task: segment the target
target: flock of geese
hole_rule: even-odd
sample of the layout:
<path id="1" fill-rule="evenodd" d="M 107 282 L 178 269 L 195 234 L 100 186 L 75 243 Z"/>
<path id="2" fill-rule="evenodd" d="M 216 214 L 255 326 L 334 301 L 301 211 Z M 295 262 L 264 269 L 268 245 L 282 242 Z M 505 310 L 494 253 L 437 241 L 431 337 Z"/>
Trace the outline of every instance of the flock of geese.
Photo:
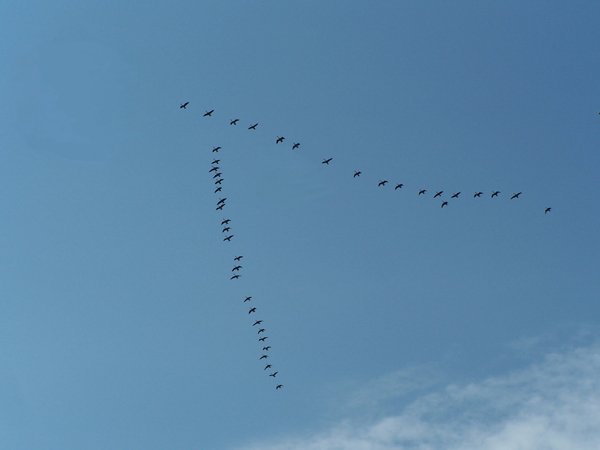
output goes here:
<path id="1" fill-rule="evenodd" d="M 248 315 L 252 317 L 251 324 L 256 330 L 261 354 L 258 359 L 265 362 L 263 371 L 275 380 L 279 372 L 267 361 L 270 357 L 271 346 L 267 342 L 269 336 L 265 335 L 266 331 L 262 319 L 255 319 L 257 312 L 257 306 L 249 306 Z M 218 194 L 223 192 L 223 177 L 221 161 L 217 156 L 212 162 L 208 172 L 212 177 L 215 188 L 213 193 Z M 233 257 L 233 265 L 230 275 L 230 280 L 237 280 L 241 278 L 243 254 Z M 223 242 L 231 242 L 234 237 L 231 225 L 231 219 L 225 217 L 221 222 L 223 236 Z M 458 199 L 463 192 L 453 192 L 448 201 L 443 198 L 444 190 L 434 192 L 433 198 L 441 201 L 440 208 L 448 207 L 450 201 Z M 226 206 L 227 197 L 220 197 L 216 203 L 216 211 L 223 212 Z M 284 144 L 287 138 L 283 136 L 276 136 L 274 144 Z M 508 199 L 517 201 L 523 193 L 515 191 Z M 260 123 L 256 122 L 248 125 L 247 130 L 256 131 Z M 384 179 L 378 182 L 377 187 L 385 188 L 390 180 Z M 215 110 L 211 109 L 204 112 L 202 117 L 207 118 L 212 117 Z M 322 159 L 321 164 L 329 166 L 334 158 L 329 157 Z M 235 118 L 229 120 L 229 126 L 237 126 L 241 119 Z M 417 192 L 418 197 L 427 195 L 428 189 L 420 188 Z M 490 193 L 490 198 L 500 197 L 501 191 L 495 190 Z M 292 142 L 291 150 L 298 150 L 301 146 L 300 142 Z M 247 296 L 241 300 L 243 304 L 253 301 L 253 296 Z M 473 193 L 473 198 L 481 198 L 485 192 L 478 191 Z M 354 170 L 353 179 L 362 176 L 362 170 Z M 394 190 L 404 189 L 404 183 L 395 183 Z M 187 101 L 179 105 L 179 109 L 186 109 L 191 102 Z M 218 154 L 222 147 L 218 146 L 212 148 L 211 153 Z M 275 389 L 280 390 L 285 385 L 275 382 Z M 546 206 L 543 214 L 548 214 L 552 208 Z"/>

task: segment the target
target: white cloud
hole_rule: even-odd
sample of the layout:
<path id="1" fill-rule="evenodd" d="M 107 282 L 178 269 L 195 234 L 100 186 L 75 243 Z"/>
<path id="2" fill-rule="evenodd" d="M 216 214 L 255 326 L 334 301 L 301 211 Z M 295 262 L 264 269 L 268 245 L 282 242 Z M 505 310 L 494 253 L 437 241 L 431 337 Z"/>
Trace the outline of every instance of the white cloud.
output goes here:
<path id="1" fill-rule="evenodd" d="M 485 450 L 600 450 L 600 346 L 595 345 L 547 355 L 542 362 L 506 375 L 464 385 L 451 385 L 413 401 L 399 413 L 367 424 L 347 419 L 329 430 L 313 436 L 291 438 L 269 443 L 263 443 L 247 446 L 245 450 Z M 384 378 L 384 386 L 379 392 L 389 392 L 390 384 L 389 379 Z"/>

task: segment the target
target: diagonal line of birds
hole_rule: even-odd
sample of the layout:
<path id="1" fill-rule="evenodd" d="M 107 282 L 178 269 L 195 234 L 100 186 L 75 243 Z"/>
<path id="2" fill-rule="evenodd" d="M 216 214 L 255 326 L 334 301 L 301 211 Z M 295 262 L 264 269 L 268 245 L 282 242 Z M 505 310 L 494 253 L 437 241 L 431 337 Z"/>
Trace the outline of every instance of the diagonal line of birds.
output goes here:
<path id="1" fill-rule="evenodd" d="M 261 348 L 261 353 L 257 360 L 266 362 L 262 370 L 275 380 L 279 372 L 267 361 L 270 357 L 271 345 L 266 344 L 269 337 L 264 334 L 267 330 L 262 326 L 263 320 L 254 318 L 258 310 L 257 306 L 249 306 L 247 315 L 252 316 L 251 326 L 257 330 L 257 339 Z M 221 161 L 217 155 L 222 149 L 221 145 L 211 148 L 211 154 L 215 154 L 208 172 L 212 177 L 215 188 L 213 193 L 218 194 L 223 193 L 223 171 L 220 165 Z M 433 192 L 432 199 L 439 199 L 441 209 L 448 207 L 451 202 L 458 200 L 463 192 L 459 191 L 450 193 L 441 190 Z M 238 255 L 233 260 L 233 266 L 229 275 L 231 281 L 239 280 L 242 276 L 241 272 L 243 268 L 242 261 L 244 255 Z M 231 243 L 235 235 L 232 232 L 231 219 L 227 218 L 221 220 L 223 242 Z M 479 199 L 484 196 L 494 199 L 501 197 L 502 191 L 497 190 L 486 193 L 478 191 L 472 193 L 472 198 Z M 405 183 L 391 183 L 386 179 L 380 179 L 376 185 L 381 188 L 385 188 L 389 184 L 394 186 L 394 190 L 405 190 Z M 227 197 L 219 197 L 214 210 L 223 212 L 226 206 Z M 429 190 L 423 187 L 418 187 L 415 191 L 418 197 L 426 197 Z M 518 191 L 504 196 L 511 200 L 518 200 L 524 192 Z M 256 132 L 260 122 L 250 122 L 246 129 L 251 132 Z M 327 156 L 320 161 L 323 166 L 330 166 L 335 157 Z M 286 137 L 277 135 L 274 140 L 275 145 L 285 144 Z M 204 118 L 212 118 L 215 109 L 205 110 L 202 116 Z M 240 119 L 236 118 L 228 120 L 229 126 L 238 126 Z M 301 142 L 291 142 L 291 150 L 300 150 Z M 353 172 L 352 179 L 360 178 L 364 173 L 358 169 Z M 247 296 L 241 300 L 243 304 L 254 301 L 252 296 Z M 178 108 L 186 110 L 191 102 L 187 101 L 181 104 Z M 550 213 L 552 209 L 549 205 L 543 208 L 544 214 Z M 284 385 L 276 382 L 275 390 L 283 389 Z M 445 195 L 450 197 L 446 200 Z"/>

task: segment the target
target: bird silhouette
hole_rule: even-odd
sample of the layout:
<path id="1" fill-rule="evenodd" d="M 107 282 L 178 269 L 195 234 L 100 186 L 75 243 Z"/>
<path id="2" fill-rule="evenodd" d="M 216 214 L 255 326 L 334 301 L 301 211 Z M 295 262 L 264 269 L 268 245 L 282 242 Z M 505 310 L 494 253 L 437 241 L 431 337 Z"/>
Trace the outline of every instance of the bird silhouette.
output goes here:
<path id="1" fill-rule="evenodd" d="M 223 209 L 225 205 L 226 204 L 221 204 L 215 208 L 217 209 L 215 210 L 223 210 Z"/>
<path id="2" fill-rule="evenodd" d="M 208 117 L 212 116 L 213 111 L 214 113 L 214 108 L 213 110 L 208 111 L 204 113 L 203 117 Z"/>
<path id="3" fill-rule="evenodd" d="M 396 184 L 396 185 L 394 189 L 395 190 L 403 188 L 404 184 L 403 183 L 400 183 Z"/>
<path id="4" fill-rule="evenodd" d="M 220 170 L 219 166 L 214 166 L 209 170 L 209 174 L 211 172 L 215 172 L 219 170 Z"/>
<path id="5" fill-rule="evenodd" d="M 182 109 L 186 109 L 188 104 L 190 103 L 187 100 L 186 102 L 180 105 L 179 108 Z"/>
<path id="6" fill-rule="evenodd" d="M 217 173 L 213 175 L 213 179 L 218 178 L 219 178 L 223 175 L 222 174 L 221 172 L 217 172 Z"/>
<path id="7" fill-rule="evenodd" d="M 332 160 L 334 158 L 327 158 L 329 159 L 325 159 L 322 161 L 322 165 L 323 164 L 329 165 L 329 164 Z"/>
<path id="8" fill-rule="evenodd" d="M 276 144 L 282 143 L 285 139 L 285 137 L 281 136 L 280 137 L 278 136 L 276 140 Z"/>
<path id="9" fill-rule="evenodd" d="M 252 313 L 256 312 L 257 307 L 256 309 L 256 307 L 252 307 L 251 309 L 250 307 L 248 314 L 252 314 Z"/>
<path id="10" fill-rule="evenodd" d="M 237 256 L 233 259 L 236 261 L 240 261 L 243 257 L 244 256 Z"/>
<path id="11" fill-rule="evenodd" d="M 443 208 L 449 204 L 447 203 L 449 202 L 445 201 L 441 204 L 441 208 Z"/>
<path id="12" fill-rule="evenodd" d="M 256 123 L 248 127 L 248 130 L 256 130 L 256 128 L 258 124 L 259 123 Z"/>
<path id="13" fill-rule="evenodd" d="M 354 177 L 359 177 L 362 173 L 361 171 L 355 171 L 353 177 L 356 178 Z"/>
<path id="14" fill-rule="evenodd" d="M 237 124 L 239 121 L 239 119 L 235 119 L 230 121 L 230 125 L 237 125 Z"/>
<path id="15" fill-rule="evenodd" d="M 501 191 L 493 191 L 492 195 L 491 193 L 491 198 L 497 197 Z"/>
<path id="16" fill-rule="evenodd" d="M 242 276 L 238 274 L 234 274 L 236 275 L 232 275 L 230 278 L 230 280 L 238 279 Z"/>
<path id="17" fill-rule="evenodd" d="M 219 179 L 217 179 L 214 184 L 221 184 L 223 181 L 223 179 L 221 178 Z"/>
<path id="18" fill-rule="evenodd" d="M 221 186 L 217 187 L 214 191 L 214 193 L 217 193 L 222 191 L 222 187 Z"/>
<path id="19" fill-rule="evenodd" d="M 266 370 L 273 367 L 272 366 L 271 364 L 267 364 L 264 369 L 265 370 Z"/>
<path id="20" fill-rule="evenodd" d="M 226 198 L 222 198 L 216 203 L 219 204 L 226 203 L 224 202 L 228 199 Z"/>
<path id="21" fill-rule="evenodd" d="M 258 359 L 262 360 L 263 359 L 267 359 L 269 356 L 270 355 L 264 354 Z"/>
<path id="22" fill-rule="evenodd" d="M 544 213 L 546 214 L 551 211 L 551 207 L 547 207 L 546 209 L 545 207 Z"/>
<path id="23" fill-rule="evenodd" d="M 298 149 L 300 147 L 300 143 L 294 143 L 292 147 L 293 150 Z"/>
<path id="24" fill-rule="evenodd" d="M 234 238 L 234 235 L 230 235 L 226 237 L 222 240 L 224 241 L 228 241 L 230 242 L 232 238 L 233 236 Z"/>
<path id="25" fill-rule="evenodd" d="M 243 267 L 240 265 L 236 265 L 238 266 L 233 267 L 232 270 L 233 271 L 238 271 Z"/>
<path id="26" fill-rule="evenodd" d="M 254 322 L 252 326 L 261 325 L 259 324 L 263 323 L 263 320 L 258 320 Z"/>
<path id="27" fill-rule="evenodd" d="M 226 225 L 230 223 L 232 221 L 229 219 L 224 219 L 223 221 L 222 219 L 221 225 Z"/>
<path id="28" fill-rule="evenodd" d="M 262 328 L 258 330 L 257 334 L 260 334 L 265 332 L 267 330 L 264 328 Z"/>
<path id="29" fill-rule="evenodd" d="M 215 165 L 216 164 L 218 165 L 220 163 L 220 159 L 217 159 L 213 160 L 211 164 Z"/>
<path id="30" fill-rule="evenodd" d="M 269 351 L 271 348 L 271 346 L 266 346 L 261 349 L 264 351 Z"/>
<path id="31" fill-rule="evenodd" d="M 278 371 L 274 372 L 268 375 L 275 378 L 278 373 Z"/>
<path id="32" fill-rule="evenodd" d="M 258 339 L 258 340 L 262 342 L 266 341 L 268 338 L 268 336 L 264 336 Z"/>
<path id="33" fill-rule="evenodd" d="M 278 390 L 283 388 L 285 386 L 282 384 L 278 384 L 275 389 Z"/>
<path id="34" fill-rule="evenodd" d="M 480 196 L 484 193 L 482 192 L 478 191 L 480 192 L 476 192 L 473 197 L 476 198 L 482 197 Z"/>
<path id="35" fill-rule="evenodd" d="M 443 193 L 445 191 L 440 191 L 436 192 L 436 193 L 433 198 L 435 198 L 440 197 Z"/>
<path id="36" fill-rule="evenodd" d="M 251 301 L 252 300 L 252 296 L 247 296 L 244 300 L 243 302 Z"/>
<path id="37" fill-rule="evenodd" d="M 224 227 L 222 231 L 222 232 L 226 232 L 230 231 L 231 228 L 229 227 Z"/>
<path id="38" fill-rule="evenodd" d="M 378 184 L 379 187 L 385 186 L 388 182 L 388 180 L 381 180 Z"/>
<path id="39" fill-rule="evenodd" d="M 458 198 L 461 192 L 459 192 L 461 191 L 457 192 L 450 197 L 452 198 Z"/>
<path id="40" fill-rule="evenodd" d="M 514 193 L 511 197 L 510 199 L 518 199 L 519 197 L 522 193 L 523 192 L 517 192 L 519 193 Z"/>
<path id="41" fill-rule="evenodd" d="M 223 147 L 219 146 L 216 146 L 218 147 L 214 147 L 212 150 L 212 152 L 217 153 L 218 153 L 221 148 Z"/>
<path id="42" fill-rule="evenodd" d="M 426 193 L 428 191 L 425 189 L 421 189 L 418 194 L 418 195 L 422 195 Z"/>

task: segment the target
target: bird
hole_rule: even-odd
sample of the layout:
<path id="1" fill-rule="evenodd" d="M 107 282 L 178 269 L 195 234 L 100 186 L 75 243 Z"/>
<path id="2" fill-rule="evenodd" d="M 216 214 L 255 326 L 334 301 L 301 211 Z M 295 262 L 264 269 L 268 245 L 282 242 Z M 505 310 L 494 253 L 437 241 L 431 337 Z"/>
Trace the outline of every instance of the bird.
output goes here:
<path id="1" fill-rule="evenodd" d="M 523 192 L 517 192 L 519 193 L 514 193 L 511 197 L 510 199 L 518 199 L 519 197 L 522 193 Z"/>
<path id="2" fill-rule="evenodd" d="M 441 204 L 441 208 L 442 208 L 448 205 L 448 203 L 449 202 L 445 201 Z"/>
<path id="3" fill-rule="evenodd" d="M 388 180 L 381 180 L 378 184 L 379 187 L 385 186 L 388 182 Z"/>
<path id="4" fill-rule="evenodd" d="M 222 231 L 222 232 L 226 232 L 230 231 L 231 228 L 229 227 L 224 227 Z"/>
<path id="5" fill-rule="evenodd" d="M 259 123 L 256 123 L 248 127 L 248 130 L 256 130 L 256 128 L 258 124 Z"/>
<path id="6" fill-rule="evenodd" d="M 482 192 L 478 191 L 480 192 L 476 192 L 473 197 L 476 198 L 482 197 L 480 196 L 484 193 Z"/>
<path id="7" fill-rule="evenodd" d="M 217 179 L 214 184 L 221 184 L 223 181 L 223 179 L 221 178 L 219 179 Z"/>
<path id="8" fill-rule="evenodd" d="M 228 199 L 226 198 L 222 198 L 217 202 L 217 206 L 219 204 L 226 203 L 224 202 Z"/>
<path id="9" fill-rule="evenodd" d="M 213 110 L 208 111 L 204 113 L 203 117 L 208 117 L 212 116 L 213 111 L 214 113 L 214 108 Z"/>
<path id="10" fill-rule="evenodd" d="M 238 274 L 234 274 L 236 275 L 232 275 L 230 278 L 230 280 L 238 279 L 242 276 Z"/>
<path id="11" fill-rule="evenodd" d="M 268 336 L 264 336 L 258 339 L 258 340 L 262 342 L 266 341 L 268 338 Z"/>
<path id="12" fill-rule="evenodd" d="M 253 296 L 247 296 L 244 300 L 243 302 L 251 301 L 252 297 Z"/>
<path id="13" fill-rule="evenodd" d="M 236 265 L 238 266 L 233 267 L 232 270 L 233 271 L 238 271 L 243 267 L 240 265 Z"/>
<path id="14" fill-rule="evenodd" d="M 264 328 L 262 328 L 258 330 L 257 334 L 260 334 L 265 332 L 267 330 Z"/>
<path id="15" fill-rule="evenodd" d="M 401 189 L 404 185 L 403 183 L 399 183 L 395 186 L 394 190 Z"/>
<path id="16" fill-rule="evenodd" d="M 442 195 L 444 191 L 439 191 L 438 193 L 437 191 L 433 198 L 436 198 L 441 196 Z"/>
<path id="17" fill-rule="evenodd" d="M 273 367 L 272 366 L 271 364 L 267 364 L 264 369 L 265 370 L 266 370 Z"/>
<path id="18" fill-rule="evenodd" d="M 258 320 L 254 322 L 252 326 L 260 325 L 263 321 L 264 320 Z"/>
<path id="19" fill-rule="evenodd" d="M 256 312 L 257 307 L 256 309 L 256 307 L 252 307 L 251 309 L 250 307 L 248 314 L 252 314 L 252 313 Z"/>
<path id="20" fill-rule="evenodd" d="M 322 165 L 323 164 L 329 165 L 329 164 L 332 160 L 334 158 L 327 158 L 329 159 L 325 159 L 322 161 Z"/>
<path id="21" fill-rule="evenodd" d="M 275 378 L 278 373 L 278 371 L 274 372 L 268 375 Z"/>
<path id="22" fill-rule="evenodd" d="M 269 356 L 267 354 L 263 354 L 259 359 L 261 360 L 263 359 L 267 359 Z"/>
<path id="23" fill-rule="evenodd" d="M 284 385 L 282 384 L 278 384 L 275 389 L 278 390 L 284 387 Z"/>
<path id="24" fill-rule="evenodd" d="M 223 210 L 223 209 L 225 205 L 226 204 L 222 204 L 218 206 L 217 205 L 216 210 Z"/>
<path id="25" fill-rule="evenodd" d="M 300 147 L 300 143 L 294 143 L 292 147 L 293 150 L 298 149 Z"/>
<path id="26" fill-rule="evenodd" d="M 546 209 L 545 207 L 544 213 L 546 214 L 551 211 L 551 207 L 547 207 Z"/>
<path id="27" fill-rule="evenodd" d="M 230 235 L 226 237 L 222 240 L 224 241 L 228 241 L 230 242 L 232 238 L 233 236 L 234 238 L 234 235 Z"/>
<path id="28" fill-rule="evenodd" d="M 224 219 L 223 221 L 222 219 L 221 225 L 226 225 L 230 223 L 232 221 L 229 219 Z"/>
<path id="29" fill-rule="evenodd" d="M 418 195 L 422 195 L 426 193 L 428 191 L 425 189 L 421 189 L 418 194 Z"/>
<path id="30" fill-rule="evenodd" d="M 500 194 L 498 193 L 501 193 L 501 191 L 493 191 L 492 195 L 491 193 L 491 198 L 496 197 Z"/>
<path id="31" fill-rule="evenodd" d="M 459 192 L 461 191 L 457 192 L 450 197 L 452 198 L 458 198 L 461 192 Z"/>
<path id="32" fill-rule="evenodd" d="M 217 153 L 218 153 L 221 148 L 223 147 L 219 146 L 216 146 L 218 147 L 214 147 L 212 150 L 212 152 Z"/>
<path id="33" fill-rule="evenodd" d="M 230 121 L 230 125 L 237 125 L 237 124 L 239 121 L 239 119 L 234 119 Z"/>
<path id="34" fill-rule="evenodd" d="M 214 192 L 215 193 L 220 192 L 222 191 L 222 187 L 220 186 L 216 188 Z"/>
<path id="35" fill-rule="evenodd" d="M 236 261 L 240 261 L 243 257 L 244 256 L 237 256 L 233 259 Z"/>
<path id="36" fill-rule="evenodd" d="M 360 171 L 355 171 L 353 176 L 354 178 L 358 177 L 363 173 Z"/>
<path id="37" fill-rule="evenodd" d="M 182 109 L 186 109 L 188 104 L 189 104 L 189 101 L 184 102 L 186 103 L 181 104 L 179 108 Z"/>
<path id="38" fill-rule="evenodd" d="M 285 139 L 286 138 L 282 136 L 278 136 L 276 140 L 276 144 L 282 143 Z"/>
<path id="39" fill-rule="evenodd" d="M 219 166 L 214 166 L 209 170 L 209 174 L 211 172 L 214 172 L 220 170 Z"/>
<path id="40" fill-rule="evenodd" d="M 266 346 L 261 349 L 264 351 L 269 351 L 271 348 L 271 346 Z"/>
<path id="41" fill-rule="evenodd" d="M 222 175 L 222 173 L 220 172 L 216 172 L 218 173 L 214 174 L 213 179 L 216 178 L 220 178 Z"/>
<path id="42" fill-rule="evenodd" d="M 211 164 L 215 165 L 216 164 L 218 165 L 220 163 L 220 159 L 217 159 L 213 160 Z"/>

